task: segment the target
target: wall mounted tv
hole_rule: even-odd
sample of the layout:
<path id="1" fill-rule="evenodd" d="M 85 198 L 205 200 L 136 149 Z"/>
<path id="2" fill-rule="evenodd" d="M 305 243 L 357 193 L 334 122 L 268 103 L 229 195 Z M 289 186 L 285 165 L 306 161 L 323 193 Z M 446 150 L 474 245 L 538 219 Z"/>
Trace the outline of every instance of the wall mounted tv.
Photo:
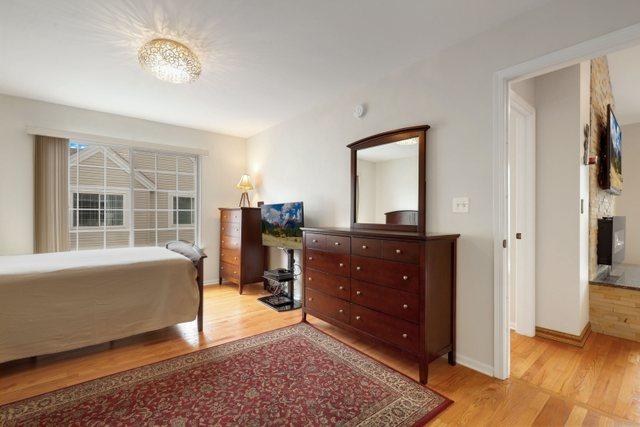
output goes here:
<path id="1" fill-rule="evenodd" d="M 607 106 L 607 122 L 606 135 L 602 139 L 601 154 L 600 177 L 600 185 L 604 190 L 617 195 L 621 193 L 623 180 L 622 173 L 622 135 L 620 126 L 613 112 L 611 105 Z"/>
<path id="2" fill-rule="evenodd" d="M 268 246 L 279 247 L 289 249 L 302 249 L 302 231 L 301 229 L 304 225 L 303 202 L 294 202 L 292 203 L 266 204 L 261 206 L 262 241 L 264 246 Z"/>

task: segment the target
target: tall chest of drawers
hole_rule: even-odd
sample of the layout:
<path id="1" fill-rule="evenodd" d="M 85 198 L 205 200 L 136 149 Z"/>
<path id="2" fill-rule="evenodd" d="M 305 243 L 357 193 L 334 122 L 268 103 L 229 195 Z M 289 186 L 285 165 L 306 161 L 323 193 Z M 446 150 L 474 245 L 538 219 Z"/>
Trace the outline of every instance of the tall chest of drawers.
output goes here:
<path id="1" fill-rule="evenodd" d="M 261 228 L 261 208 L 239 207 L 237 208 L 220 208 L 220 248 L 219 273 L 220 285 L 225 280 L 238 284 L 240 294 L 245 284 L 253 283 L 262 281 L 264 255 L 262 243 Z"/>
<path id="2" fill-rule="evenodd" d="M 449 364 L 455 364 L 455 264 L 457 235 L 422 235 L 418 233 L 332 228 L 303 228 L 304 287 L 303 316 L 311 315 L 343 328 L 389 344 L 416 358 L 419 362 L 421 382 L 426 383 L 428 375 L 428 362 L 448 353 Z"/>

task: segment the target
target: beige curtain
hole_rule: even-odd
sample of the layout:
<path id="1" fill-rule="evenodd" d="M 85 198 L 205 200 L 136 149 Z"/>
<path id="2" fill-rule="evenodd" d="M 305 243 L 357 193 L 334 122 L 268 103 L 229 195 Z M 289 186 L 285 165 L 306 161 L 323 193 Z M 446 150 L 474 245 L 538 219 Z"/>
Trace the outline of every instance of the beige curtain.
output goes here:
<path id="1" fill-rule="evenodd" d="M 68 251 L 69 247 L 68 161 L 68 139 L 40 136 L 35 136 L 35 253 Z"/>

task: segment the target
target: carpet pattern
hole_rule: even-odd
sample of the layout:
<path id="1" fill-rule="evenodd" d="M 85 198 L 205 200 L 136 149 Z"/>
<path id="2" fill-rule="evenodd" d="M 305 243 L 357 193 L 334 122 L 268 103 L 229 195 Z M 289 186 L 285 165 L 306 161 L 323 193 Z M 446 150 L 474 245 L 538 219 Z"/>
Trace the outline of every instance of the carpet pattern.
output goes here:
<path id="1" fill-rule="evenodd" d="M 159 425 L 176 426 L 199 425 L 235 425 L 252 426 L 275 425 L 357 425 L 402 426 L 424 423 L 449 405 L 451 401 L 305 323 L 295 325 L 232 342 L 77 385 L 0 407 L 0 425 L 137 425 Z"/>

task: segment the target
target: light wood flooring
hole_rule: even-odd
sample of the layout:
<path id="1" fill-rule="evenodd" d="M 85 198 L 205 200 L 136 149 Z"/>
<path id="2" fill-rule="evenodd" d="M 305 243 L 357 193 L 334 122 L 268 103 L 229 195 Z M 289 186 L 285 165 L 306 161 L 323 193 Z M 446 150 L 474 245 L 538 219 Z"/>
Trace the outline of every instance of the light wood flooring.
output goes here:
<path id="1" fill-rule="evenodd" d="M 429 386 L 456 401 L 429 425 L 497 425 L 518 426 L 531 425 L 550 426 L 573 425 L 628 425 L 640 422 L 640 343 L 592 333 L 583 349 L 541 339 L 512 335 L 512 379 L 499 381 L 462 366 L 450 367 L 443 358 L 430 365 Z M 35 363 L 25 360 L 0 364 L 0 404 L 10 402 L 118 372 L 299 322 L 302 312 L 277 313 L 256 301 L 256 297 L 264 293 L 259 285 L 246 286 L 244 295 L 238 295 L 236 287 L 229 285 L 205 287 L 205 321 L 203 334 L 198 336 L 194 322 L 117 341 L 112 348 L 107 344 L 50 356 L 39 357 Z M 367 340 L 363 340 L 311 317 L 309 321 L 328 333 L 417 380 L 418 376 L 417 364 L 391 348 Z"/>

